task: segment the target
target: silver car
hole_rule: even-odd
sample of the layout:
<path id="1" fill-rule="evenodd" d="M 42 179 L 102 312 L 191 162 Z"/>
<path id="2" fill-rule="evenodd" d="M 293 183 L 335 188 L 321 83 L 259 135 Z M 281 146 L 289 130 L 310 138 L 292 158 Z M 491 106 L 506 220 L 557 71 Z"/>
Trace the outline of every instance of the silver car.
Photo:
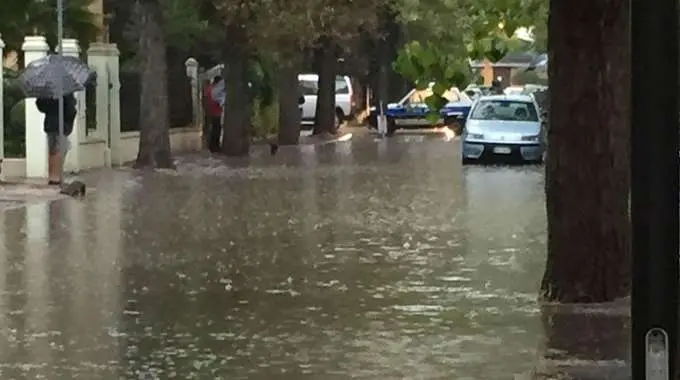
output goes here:
<path id="1" fill-rule="evenodd" d="M 463 142 L 462 157 L 464 163 L 486 160 L 503 159 L 512 159 L 539 163 L 543 161 L 545 149 L 545 133 L 539 109 L 533 97 L 529 95 L 492 95 L 480 97 L 473 106 L 468 116 L 463 135 Z"/>

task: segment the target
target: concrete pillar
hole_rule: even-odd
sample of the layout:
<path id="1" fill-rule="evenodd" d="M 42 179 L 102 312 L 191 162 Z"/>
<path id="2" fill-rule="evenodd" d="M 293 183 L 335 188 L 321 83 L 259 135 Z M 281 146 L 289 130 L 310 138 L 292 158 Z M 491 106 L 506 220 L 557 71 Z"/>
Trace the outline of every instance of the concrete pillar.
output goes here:
<path id="1" fill-rule="evenodd" d="M 202 108 L 200 103 L 199 90 L 199 84 L 198 71 L 199 65 L 197 60 L 191 57 L 185 61 L 186 71 L 187 76 L 189 79 L 191 84 L 192 104 L 193 126 L 194 128 L 199 129 L 201 128 L 201 112 Z"/>
<path id="2" fill-rule="evenodd" d="M 47 138 L 43 130 L 44 115 L 38 111 L 34 98 L 27 98 L 25 102 L 26 147 L 26 176 L 30 178 L 48 178 L 48 151 Z M 49 47 L 44 36 L 25 36 L 22 48 L 24 55 L 24 64 L 27 65 L 31 62 L 46 56 L 49 50 Z"/>
<path id="3" fill-rule="evenodd" d="M 72 133 L 68 137 L 70 142 L 71 148 L 66 157 L 66 161 L 64 167 L 64 171 L 75 172 L 79 172 L 82 167 L 81 160 L 82 156 L 80 151 L 81 143 L 84 139 L 86 135 L 86 91 L 81 91 L 74 94 L 77 102 L 77 114 L 75 119 Z M 80 57 L 80 48 L 77 39 L 63 39 L 63 54 L 66 56 Z"/>
<path id="4" fill-rule="evenodd" d="M 92 137 L 106 140 L 107 144 L 106 159 L 108 165 L 122 165 L 123 161 L 120 149 L 120 91 L 119 68 L 119 51 L 116 44 L 100 43 L 91 43 L 87 52 L 88 64 L 97 72 L 96 95 L 96 130 L 92 133 Z"/>
<path id="5" fill-rule="evenodd" d="M 4 49 L 5 45 L 0 35 L 0 175 L 2 175 L 2 169 L 4 157 L 4 103 L 3 105 L 4 95 L 3 91 L 4 89 Z"/>

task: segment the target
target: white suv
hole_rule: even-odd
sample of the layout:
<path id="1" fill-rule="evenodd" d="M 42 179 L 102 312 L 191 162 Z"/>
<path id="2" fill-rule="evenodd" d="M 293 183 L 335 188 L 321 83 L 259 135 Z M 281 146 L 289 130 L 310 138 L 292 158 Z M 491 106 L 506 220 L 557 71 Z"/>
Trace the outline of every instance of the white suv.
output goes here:
<path id="1" fill-rule="evenodd" d="M 304 96 L 305 101 L 302 107 L 302 124 L 306 126 L 310 126 L 314 125 L 318 90 L 318 74 L 299 74 L 298 80 Z M 351 81 L 348 76 L 337 76 L 335 82 L 335 90 L 336 92 L 335 99 L 336 125 L 345 120 L 350 116 L 353 105 L 353 93 Z"/>

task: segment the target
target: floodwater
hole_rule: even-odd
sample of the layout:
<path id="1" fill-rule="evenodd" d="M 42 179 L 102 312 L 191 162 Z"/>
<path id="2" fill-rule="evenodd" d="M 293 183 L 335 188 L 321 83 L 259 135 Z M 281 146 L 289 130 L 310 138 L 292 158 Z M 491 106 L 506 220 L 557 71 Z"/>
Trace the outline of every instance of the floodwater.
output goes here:
<path id="1" fill-rule="evenodd" d="M 0 249 L 0 379 L 326 379 L 532 379 L 547 351 L 545 322 L 536 299 L 545 259 L 545 220 L 542 167 L 461 167 L 459 143 L 434 136 L 405 135 L 379 141 L 367 136 L 335 144 L 282 148 L 275 158 L 266 149 L 257 148 L 250 159 L 224 161 L 203 156 L 181 157 L 177 173 L 102 172 L 89 175 L 86 180 L 95 188 L 84 200 L 70 199 L 7 207 L 1 212 Z"/>

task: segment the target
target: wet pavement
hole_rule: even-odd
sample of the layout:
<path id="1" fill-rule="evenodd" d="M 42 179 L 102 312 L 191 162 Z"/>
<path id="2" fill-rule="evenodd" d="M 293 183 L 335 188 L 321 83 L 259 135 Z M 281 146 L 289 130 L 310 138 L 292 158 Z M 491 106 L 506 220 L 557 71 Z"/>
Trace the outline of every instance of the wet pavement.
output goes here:
<path id="1" fill-rule="evenodd" d="M 545 225 L 542 167 L 461 167 L 459 143 L 434 135 L 404 134 L 384 141 L 365 136 L 340 143 L 283 148 L 273 158 L 266 147 L 257 147 L 249 159 L 223 160 L 201 155 L 181 157 L 178 172 L 139 173 L 129 170 L 90 173 L 85 180 L 96 188 L 83 200 L 34 201 L 0 210 L 0 352 L 1 379 L 433 379 L 533 379 L 552 339 L 536 295 L 545 260 Z"/>

